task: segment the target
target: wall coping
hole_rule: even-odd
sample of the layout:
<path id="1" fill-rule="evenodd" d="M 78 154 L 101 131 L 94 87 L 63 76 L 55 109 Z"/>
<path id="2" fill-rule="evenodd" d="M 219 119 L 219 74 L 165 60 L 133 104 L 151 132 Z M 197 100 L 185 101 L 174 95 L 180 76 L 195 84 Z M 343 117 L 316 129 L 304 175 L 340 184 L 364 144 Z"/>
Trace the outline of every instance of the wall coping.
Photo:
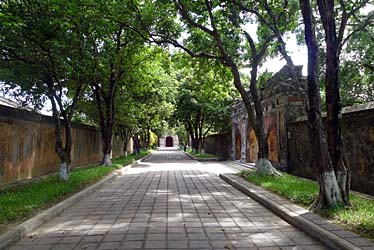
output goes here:
<path id="1" fill-rule="evenodd" d="M 40 114 L 34 111 L 30 111 L 23 109 L 11 107 L 4 105 L 0 105 L 0 121 L 6 121 L 11 119 L 14 120 L 20 120 L 41 123 L 50 124 L 54 125 L 54 119 L 53 117 Z M 85 124 L 80 123 L 72 122 L 72 127 L 75 128 L 81 128 L 85 129 L 100 130 L 97 127 Z M 63 120 L 60 121 L 63 122 Z"/>
<path id="2" fill-rule="evenodd" d="M 342 111 L 343 115 L 346 114 L 360 112 L 372 110 L 374 111 L 374 101 L 372 102 L 371 102 L 360 104 L 355 104 L 351 106 L 344 107 Z M 289 123 L 296 123 L 306 121 L 308 120 L 306 115 L 302 116 L 301 116 L 293 120 L 288 122 Z M 327 112 L 323 112 L 322 117 L 326 117 L 327 116 Z"/>

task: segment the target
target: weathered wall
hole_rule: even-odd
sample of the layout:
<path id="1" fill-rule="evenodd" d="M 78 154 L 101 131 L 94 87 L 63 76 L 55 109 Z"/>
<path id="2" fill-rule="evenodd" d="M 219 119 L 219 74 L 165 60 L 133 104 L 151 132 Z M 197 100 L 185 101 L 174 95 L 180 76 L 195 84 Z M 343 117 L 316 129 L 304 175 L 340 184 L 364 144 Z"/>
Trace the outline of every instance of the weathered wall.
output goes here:
<path id="1" fill-rule="evenodd" d="M 349 163 L 351 168 L 352 178 L 351 187 L 355 190 L 369 194 L 374 194 L 374 103 L 369 103 L 365 105 L 359 105 L 355 107 L 351 107 L 343 113 L 342 126 L 342 131 L 344 138 L 344 144 Z M 303 177 L 315 179 L 316 177 L 315 171 L 312 167 L 312 157 L 309 142 L 307 124 L 304 118 L 298 121 L 288 124 L 289 150 L 289 166 L 292 173 Z"/>
<path id="2" fill-rule="evenodd" d="M 269 159 L 273 165 L 279 168 L 285 168 L 287 165 L 287 122 L 305 114 L 303 106 L 304 98 L 300 92 L 299 85 L 305 89 L 306 82 L 301 73 L 301 67 L 297 67 L 298 70 L 296 74 L 298 80 L 295 80 L 287 64 L 271 78 L 267 81 L 265 85 L 261 90 L 261 101 L 264 112 L 264 130 L 268 144 L 269 154 Z M 232 138 L 231 159 L 238 160 L 242 162 L 256 162 L 258 150 L 256 136 L 252 131 L 252 127 L 248 118 L 242 101 L 238 101 L 231 107 L 232 113 L 231 117 L 232 129 Z"/>
<path id="3" fill-rule="evenodd" d="M 204 142 L 204 146 L 205 152 L 211 154 L 223 157 L 223 158 L 228 159 L 230 156 L 231 142 L 231 138 L 230 133 L 226 132 L 226 133 L 211 135 L 206 137 Z"/>
<path id="4" fill-rule="evenodd" d="M 6 184 L 47 174 L 58 171 L 59 164 L 59 160 L 54 150 L 54 123 L 52 118 L 24 110 L 16 109 L 0 105 L 0 186 Z M 74 125 L 72 131 L 73 142 L 72 153 L 72 167 L 94 163 L 100 161 L 102 156 L 101 147 L 101 139 L 99 130 L 94 127 L 83 125 Z M 114 157 L 122 154 L 122 143 L 119 139 L 115 137 L 113 145 L 113 155 Z"/>

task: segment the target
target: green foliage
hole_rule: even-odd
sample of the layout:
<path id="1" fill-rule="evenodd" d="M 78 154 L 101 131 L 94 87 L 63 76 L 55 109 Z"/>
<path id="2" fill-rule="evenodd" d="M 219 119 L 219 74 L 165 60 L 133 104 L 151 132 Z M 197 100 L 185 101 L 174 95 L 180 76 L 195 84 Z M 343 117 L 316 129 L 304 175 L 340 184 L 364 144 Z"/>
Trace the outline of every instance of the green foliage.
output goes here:
<path id="1" fill-rule="evenodd" d="M 252 171 L 241 171 L 238 175 L 246 179 L 246 180 L 271 191 L 300 205 L 305 206 L 310 206 L 318 194 L 318 188 L 317 183 L 309 180 L 284 173 L 281 174 L 284 176 L 269 176 L 259 175 Z M 374 239 L 374 200 L 369 200 L 355 195 L 351 195 L 350 200 L 352 204 L 352 208 L 345 208 L 343 207 L 326 210 L 322 210 L 321 214 L 335 221 L 343 226 L 368 238 Z"/>
<path id="2" fill-rule="evenodd" d="M 374 26 L 369 26 L 361 31 L 354 34 L 349 41 L 341 57 L 340 79 L 341 85 L 341 93 L 343 106 L 348 106 L 357 103 L 362 103 L 372 101 L 374 101 Z M 374 15 L 374 11 L 373 13 L 370 15 Z"/>
<path id="3" fill-rule="evenodd" d="M 135 160 L 150 153 L 147 151 L 143 151 L 138 155 L 130 155 L 126 157 L 120 157 L 113 160 L 113 167 L 108 167 L 96 166 L 82 169 L 78 169 L 71 172 L 68 181 L 64 182 L 59 181 L 58 176 L 52 176 L 45 179 L 21 186 L 20 187 L 10 188 L 0 191 L 0 224 L 4 225 L 8 223 L 23 219 L 31 216 L 40 210 L 48 207 L 62 200 L 67 198 L 78 191 L 83 189 L 93 183 L 97 181 L 111 172 L 123 166 L 130 164 Z"/>
<path id="4" fill-rule="evenodd" d="M 212 64 L 206 61 L 200 60 L 187 60 L 184 58 L 179 58 L 179 69 L 177 76 L 180 83 L 177 96 L 175 111 L 173 117 L 175 122 L 179 122 L 184 125 L 189 124 L 195 127 L 202 125 L 204 132 L 219 132 L 227 130 L 230 123 L 230 111 L 229 106 L 235 94 L 231 81 L 231 77 L 229 71 L 225 68 L 218 64 Z"/>
<path id="5" fill-rule="evenodd" d="M 155 149 L 157 148 L 158 142 L 158 137 L 155 133 L 151 131 L 150 134 L 150 148 Z"/>

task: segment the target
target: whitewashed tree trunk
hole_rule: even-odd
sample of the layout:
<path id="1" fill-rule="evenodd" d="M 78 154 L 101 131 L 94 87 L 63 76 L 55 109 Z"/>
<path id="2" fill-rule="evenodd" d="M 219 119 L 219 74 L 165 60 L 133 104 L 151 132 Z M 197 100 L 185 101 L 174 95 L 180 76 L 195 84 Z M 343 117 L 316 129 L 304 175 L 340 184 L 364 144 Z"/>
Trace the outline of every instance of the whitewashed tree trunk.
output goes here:
<path id="1" fill-rule="evenodd" d="M 124 150 L 124 156 L 127 157 L 128 155 L 127 149 L 125 152 Z"/>
<path id="2" fill-rule="evenodd" d="M 112 166 L 112 163 L 110 154 L 104 154 L 103 163 L 102 165 L 105 166 Z"/>
<path id="3" fill-rule="evenodd" d="M 320 173 L 323 175 L 319 175 L 319 196 L 314 202 L 311 206 L 310 209 L 313 211 L 318 211 L 324 208 L 331 208 L 336 207 L 344 203 L 343 202 L 341 191 L 337 181 L 336 176 L 334 171 L 330 171 L 328 172 Z"/>
<path id="4" fill-rule="evenodd" d="M 323 173 L 324 182 L 325 188 L 326 191 L 325 191 L 327 202 L 330 206 L 334 206 L 342 203 L 341 194 L 340 189 L 338 185 L 334 171 L 330 171 L 332 172 L 327 172 Z"/>
<path id="5" fill-rule="evenodd" d="M 68 167 L 67 163 L 61 163 L 60 166 L 60 180 L 67 181 L 68 181 L 69 177 L 68 172 Z"/>
<path id="6" fill-rule="evenodd" d="M 274 168 L 269 160 L 265 158 L 260 158 L 256 161 L 255 165 L 257 169 L 256 171 L 258 174 L 271 175 L 275 175 L 282 176 L 282 174 Z"/>

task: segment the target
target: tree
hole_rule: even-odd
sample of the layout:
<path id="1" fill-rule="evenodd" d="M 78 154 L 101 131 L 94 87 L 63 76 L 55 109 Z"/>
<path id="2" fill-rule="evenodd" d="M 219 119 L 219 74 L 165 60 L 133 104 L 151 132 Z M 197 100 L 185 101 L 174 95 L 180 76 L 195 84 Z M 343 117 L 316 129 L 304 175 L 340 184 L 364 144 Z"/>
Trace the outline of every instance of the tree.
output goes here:
<path id="1" fill-rule="evenodd" d="M 249 12 L 240 8 L 232 1 L 212 1 L 208 0 L 200 1 L 189 1 L 173 0 L 174 8 L 178 11 L 181 22 L 172 22 L 170 17 L 166 22 L 162 17 L 166 11 L 172 18 L 171 6 L 165 5 L 155 7 L 152 11 L 148 10 L 145 14 L 145 17 L 139 15 L 141 20 L 147 20 L 151 19 L 147 13 L 163 13 L 160 15 L 154 15 L 154 19 L 158 20 L 163 26 L 154 25 L 147 29 L 149 38 L 153 42 L 160 44 L 168 43 L 184 51 L 192 57 L 214 60 L 220 63 L 231 70 L 234 85 L 238 91 L 246 108 L 248 117 L 257 137 L 259 146 L 258 159 L 256 163 L 257 171 L 262 173 L 271 174 L 278 173 L 272 166 L 269 160 L 268 144 L 265 136 L 263 110 L 261 103 L 260 93 L 257 87 L 259 74 L 258 73 L 258 68 L 267 56 L 272 55 L 278 50 L 275 41 L 275 36 L 267 26 L 258 26 L 257 33 L 259 39 L 255 39 L 247 30 L 245 26 L 254 20 L 254 16 Z M 249 87 L 250 91 L 245 90 L 239 69 L 249 65 L 251 70 L 251 75 Z M 182 29 L 186 31 L 184 40 L 178 38 Z M 285 29 L 279 29 L 281 35 L 287 30 Z M 279 23 L 286 26 L 286 22 Z"/>
<path id="2" fill-rule="evenodd" d="M 175 111 L 173 116 L 178 122 L 182 123 L 191 139 L 192 143 L 192 147 L 196 152 L 200 152 L 202 148 L 202 144 L 206 135 L 211 132 L 227 128 L 230 120 L 230 111 L 227 107 L 229 106 L 232 99 L 233 92 L 231 88 L 230 80 L 230 72 L 221 65 L 217 64 L 209 65 L 204 61 L 191 60 L 183 62 L 178 77 L 181 83 L 178 89 L 178 92 Z"/>
<path id="3" fill-rule="evenodd" d="M 363 29 L 354 33 L 348 41 L 346 46 L 341 53 L 340 62 L 340 76 L 341 88 L 342 106 L 349 106 L 358 103 L 362 103 L 374 101 L 374 29 L 373 20 L 371 25 L 365 26 L 361 23 L 366 23 L 370 16 L 374 16 L 374 11 L 365 17 L 361 17 L 357 26 L 363 26 Z"/>
<path id="4" fill-rule="evenodd" d="M 348 162 L 344 154 L 341 131 L 341 116 L 342 109 L 339 90 L 339 56 L 344 44 L 348 41 L 352 34 L 362 28 L 350 30 L 350 33 L 345 37 L 345 32 L 350 17 L 355 15 L 368 1 L 350 1 L 348 2 L 340 1 L 340 6 L 342 13 L 340 25 L 337 27 L 335 20 L 336 15 L 335 10 L 334 1 L 330 0 L 317 0 L 318 9 L 322 22 L 322 26 L 324 33 L 324 41 L 326 45 L 325 58 L 325 68 L 326 66 L 325 78 L 327 122 L 326 126 L 327 142 L 325 141 L 323 128 L 321 118 L 321 112 L 319 91 L 318 84 L 318 43 L 314 23 L 313 8 L 308 0 L 304 1 L 300 0 L 301 7 L 305 26 L 305 38 L 308 49 L 308 91 L 309 103 L 308 118 L 310 126 L 310 135 L 313 151 L 315 158 L 319 157 L 320 161 L 315 162 L 319 184 L 319 196 L 312 206 L 311 209 L 318 209 L 340 205 L 345 205 L 350 206 L 349 195 L 349 191 L 350 179 L 348 169 Z"/>
<path id="5" fill-rule="evenodd" d="M 133 1 L 121 0 L 123 1 L 96 1 L 89 4 L 91 9 L 89 19 L 91 25 L 89 31 L 85 35 L 91 43 L 91 47 L 87 50 L 91 57 L 91 61 L 85 65 L 91 72 L 91 77 L 90 86 L 93 94 L 90 99 L 94 98 L 97 106 L 99 122 L 103 147 L 103 157 L 102 164 L 110 167 L 111 163 L 112 139 L 115 120 L 116 97 L 119 89 L 123 85 L 127 84 L 125 80 L 125 75 L 129 73 L 136 64 L 133 60 L 135 55 L 143 48 L 144 40 L 136 33 L 131 29 L 127 28 L 129 22 L 136 27 L 136 21 L 134 18 L 134 10 L 131 8 Z"/>
<path id="6" fill-rule="evenodd" d="M 317 171 L 317 175 L 319 186 L 319 193 L 320 199 L 324 199 L 332 205 L 336 202 L 336 191 L 331 192 L 330 190 L 336 190 L 338 186 L 335 178 L 333 169 L 328 151 L 327 143 L 322 122 L 321 102 L 318 79 L 318 44 L 315 31 L 314 20 L 312 9 L 312 7 L 309 0 L 300 0 L 300 4 L 302 12 L 305 28 L 305 39 L 308 49 L 308 75 L 307 79 L 308 87 L 308 113 L 309 135 L 314 161 Z"/>
<path id="7" fill-rule="evenodd" d="M 77 4 L 63 1 L 26 1 L 16 1 L 10 0 L 1 2 L 0 29 L 1 69 L 1 80 L 6 82 L 14 95 L 28 96 L 27 100 L 31 101 L 38 107 L 48 98 L 51 104 L 53 116 L 55 123 L 55 150 L 60 160 L 60 176 L 61 180 L 67 180 L 71 159 L 72 138 L 71 133 L 71 121 L 76 105 L 89 81 L 84 70 L 79 64 L 87 58 L 83 51 L 87 43 L 82 33 L 87 24 L 84 20 L 84 16 L 80 15 L 76 12 Z"/>
<path id="8" fill-rule="evenodd" d="M 374 57 L 373 36 L 374 28 L 374 13 L 373 11 L 366 14 L 359 13 L 362 8 L 357 8 L 357 7 L 368 1 L 355 1 L 355 3 L 352 7 L 352 1 L 343 3 L 344 9 L 342 7 L 338 8 L 339 13 L 338 14 L 339 17 L 346 16 L 351 13 L 347 19 L 347 22 L 343 38 L 340 44 L 339 54 L 340 64 L 339 77 L 342 106 L 349 106 L 355 103 L 361 103 L 374 101 L 374 68 L 372 64 Z M 336 20 L 341 20 L 340 18 L 336 18 Z M 346 10 L 344 12 L 340 10 Z"/>
<path id="9" fill-rule="evenodd" d="M 118 116 L 116 123 L 117 131 L 128 138 L 133 137 L 135 134 L 142 135 L 145 148 L 149 148 L 151 141 L 152 131 L 157 131 L 161 130 L 167 120 L 171 115 L 174 103 L 175 86 L 177 83 L 173 74 L 169 68 L 171 64 L 170 59 L 168 54 L 160 48 L 152 46 L 145 46 L 142 51 L 137 54 L 134 60 L 139 62 L 125 78 L 127 84 L 122 86 L 119 90 L 119 98 L 117 102 L 116 109 Z"/>

